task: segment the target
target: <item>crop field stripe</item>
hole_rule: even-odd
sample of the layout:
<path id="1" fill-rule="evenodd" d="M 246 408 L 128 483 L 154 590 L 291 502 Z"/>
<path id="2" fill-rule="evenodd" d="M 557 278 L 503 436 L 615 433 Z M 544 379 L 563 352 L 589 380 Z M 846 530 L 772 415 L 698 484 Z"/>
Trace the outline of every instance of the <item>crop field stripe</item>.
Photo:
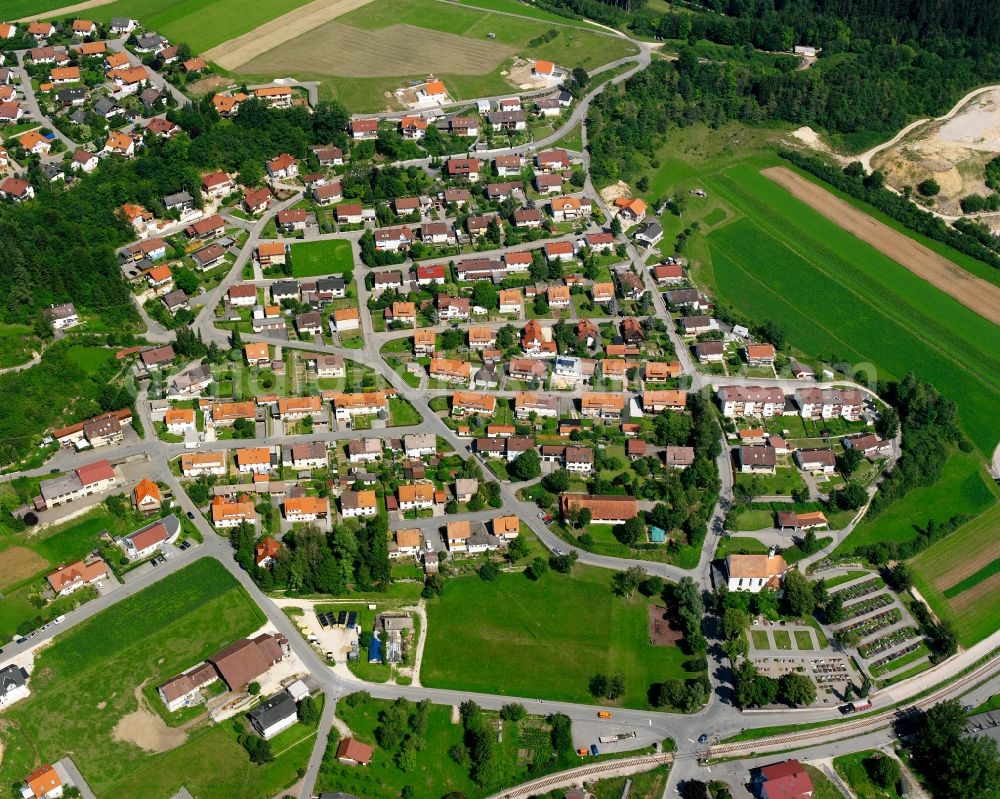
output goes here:
<path id="1" fill-rule="evenodd" d="M 994 374 L 1000 374 L 1000 362 L 969 343 L 971 338 L 993 348 L 996 328 L 871 247 L 850 235 L 759 174 L 751 164 L 726 170 L 739 176 L 742 183 L 774 200 L 774 209 L 754 199 L 729 174 L 717 174 L 704 182 L 711 190 L 718 191 L 743 218 L 711 232 L 708 242 L 713 251 L 726 251 L 734 262 L 769 281 L 766 294 L 757 296 L 773 315 L 800 333 L 798 341 L 809 342 L 821 352 L 831 346 L 819 333 L 840 342 L 842 335 L 860 342 L 875 341 L 882 345 L 875 355 L 852 346 L 846 347 L 898 379 L 911 369 L 935 383 L 944 394 L 960 402 L 963 425 L 984 453 L 991 453 L 998 437 L 992 410 L 999 390 Z M 963 323 L 959 331 L 942 331 L 935 338 L 956 347 L 950 351 L 929 338 L 925 330 L 913 327 L 912 316 L 925 317 L 888 285 L 874 285 L 868 296 L 887 300 L 882 306 L 871 301 L 850 282 L 857 274 L 857 282 L 868 283 L 870 278 L 796 224 L 796 219 L 808 220 L 810 228 L 828 232 L 831 239 L 852 243 L 843 247 L 861 259 L 886 264 L 886 272 L 898 272 L 902 286 L 918 285 L 940 304 L 942 313 Z M 788 301 L 796 293 L 804 293 L 818 299 L 808 314 Z M 840 304 L 858 303 L 862 307 L 849 316 L 837 314 L 836 293 L 841 292 Z M 727 280 L 720 263 L 714 265 L 716 283 L 725 300 Z M 744 297 L 743 280 L 729 280 L 729 298 Z M 747 236 L 759 239 L 756 248 L 746 246 Z M 753 266 L 745 260 L 747 251 L 754 252 Z M 829 261 L 828 266 L 818 260 L 816 252 Z M 761 257 L 770 250 L 772 263 Z M 796 245 L 789 243 L 790 234 L 796 236 Z M 942 329 L 928 320 L 927 327 Z M 963 354 L 955 353 L 961 344 Z"/>
<path id="2" fill-rule="evenodd" d="M 725 186 L 727 194 L 738 196 L 737 207 L 742 203 L 751 208 L 754 223 L 777 239 L 806 262 L 818 269 L 845 288 L 866 304 L 876 307 L 867 297 L 876 296 L 887 287 L 861 270 L 852 266 L 847 258 L 832 250 L 816 237 L 809 236 L 810 251 L 789 241 L 788 230 L 770 222 L 766 203 L 745 192 L 728 174 L 717 176 L 718 181 Z M 912 334 L 943 354 L 948 352 L 924 331 L 936 329 L 941 341 L 948 337 L 954 340 L 959 334 L 957 330 L 949 330 L 910 305 L 914 313 L 902 315 L 892 314 L 896 321 L 909 330 Z M 995 376 L 1000 374 L 1000 362 L 963 339 L 963 355 L 972 363 L 983 362 L 984 367 L 981 372 L 962 363 L 963 369 L 982 378 L 981 382 L 993 388 L 1000 388 Z M 801 205 L 801 215 L 811 214 L 857 242 L 859 246 L 869 249 L 880 257 L 891 260 L 813 210 L 784 190 L 767 181 L 791 200 Z M 823 267 L 821 255 L 825 255 L 833 262 L 839 261 L 850 273 L 850 280 L 841 279 L 837 272 Z M 939 296 L 963 307 L 944 293 L 934 289 Z M 984 321 L 988 328 L 987 332 L 996 333 L 996 326 Z M 858 285 L 866 285 L 871 293 L 860 291 Z M 895 311 L 891 306 L 881 311 Z M 806 232 L 799 225 L 798 232 Z"/>
<path id="3" fill-rule="evenodd" d="M 959 582 L 944 590 L 943 594 L 946 598 L 951 599 L 963 592 L 979 584 L 979 583 L 1000 572 L 1000 559 L 996 559 L 986 566 Z"/>
<path id="4" fill-rule="evenodd" d="M 762 293 L 772 295 L 779 303 L 785 301 L 784 297 L 774 289 L 773 285 L 761 278 L 753 271 L 752 266 L 740 260 L 732 250 L 716 242 L 711 242 L 711 248 L 714 252 L 713 261 L 720 259 L 724 262 L 728 261 L 737 268 L 747 281 L 757 286 Z M 843 346 L 847 352 L 856 356 L 860 359 L 865 359 L 865 355 L 853 347 L 848 339 L 843 338 L 833 331 L 816 321 L 814 326 L 820 328 L 831 338 Z M 795 328 L 797 323 L 783 320 L 786 327 Z M 745 254 L 746 250 L 742 248 L 737 248 L 741 254 Z"/>

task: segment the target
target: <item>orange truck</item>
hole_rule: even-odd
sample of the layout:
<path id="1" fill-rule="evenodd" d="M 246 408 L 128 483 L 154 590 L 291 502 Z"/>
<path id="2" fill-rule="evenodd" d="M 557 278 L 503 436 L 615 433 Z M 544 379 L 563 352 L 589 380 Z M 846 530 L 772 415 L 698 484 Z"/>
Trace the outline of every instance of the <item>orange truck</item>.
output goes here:
<path id="1" fill-rule="evenodd" d="M 607 711 L 599 711 L 597 715 L 599 719 L 612 719 L 612 713 Z"/>

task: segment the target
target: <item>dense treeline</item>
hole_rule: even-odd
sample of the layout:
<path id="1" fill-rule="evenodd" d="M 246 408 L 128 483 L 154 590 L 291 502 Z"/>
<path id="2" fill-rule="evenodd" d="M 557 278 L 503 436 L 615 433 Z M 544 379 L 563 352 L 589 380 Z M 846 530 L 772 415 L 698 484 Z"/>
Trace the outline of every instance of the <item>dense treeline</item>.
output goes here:
<path id="1" fill-rule="evenodd" d="M 910 116 L 939 116 L 970 88 L 1000 79 L 1000 53 L 994 45 L 1000 32 L 1000 20 L 989 0 L 965 0 L 959 3 L 859 2 L 855 0 L 707 0 L 698 14 L 696 4 L 686 3 L 682 12 L 668 14 L 642 7 L 629 14 L 619 5 L 602 4 L 589 0 L 554 0 L 552 6 L 567 13 L 590 15 L 606 24 L 627 26 L 640 35 L 693 42 L 705 40 L 719 44 L 788 53 L 794 45 L 808 44 L 822 49 L 822 57 L 812 69 L 760 75 L 743 95 L 752 100 L 741 119 L 772 118 L 819 126 L 835 133 L 886 134 L 902 127 Z"/>
<path id="2" fill-rule="evenodd" d="M 255 530 L 249 525 L 241 525 L 231 537 L 236 560 L 263 590 L 282 589 L 303 593 L 345 594 L 350 588 L 360 591 L 385 590 L 391 582 L 388 554 L 388 526 L 385 516 L 378 516 L 360 525 L 351 521 L 336 526 L 327 534 L 311 526 L 283 534 L 283 545 L 271 569 L 258 568 L 254 561 Z M 263 514 L 272 513 L 271 505 L 266 500 L 256 509 Z"/>
<path id="3" fill-rule="evenodd" d="M 995 268 L 1000 268 L 1000 243 L 985 226 L 968 220 L 958 220 L 953 228 L 929 212 L 920 208 L 908 199 L 885 188 L 879 172 L 865 175 L 859 164 L 852 164 L 842 170 L 819 159 L 793 150 L 781 149 L 778 154 L 800 168 L 814 174 L 839 190 L 865 202 L 911 229 L 950 246 Z"/>
<path id="4" fill-rule="evenodd" d="M 966 735 L 967 715 L 958 700 L 948 700 L 931 707 L 916 723 L 916 733 L 912 743 L 912 764 L 926 780 L 936 796 L 971 797 L 978 799 L 997 799 L 1000 795 L 1000 762 L 996 741 L 985 735 Z"/>
<path id="5" fill-rule="evenodd" d="M 4 409 L 0 416 L 0 465 L 12 463 L 28 455 L 38 442 L 39 431 L 57 424 L 62 420 L 82 420 L 102 412 L 124 408 L 132 402 L 134 394 L 129 388 L 112 381 L 121 365 L 113 359 L 93 372 L 86 370 L 72 354 L 70 341 L 54 343 L 45 353 L 41 363 L 29 369 L 0 375 L 0 394 L 4 399 Z"/>
<path id="6" fill-rule="evenodd" d="M 240 173 L 241 180 L 252 185 L 262 181 L 264 161 L 284 151 L 305 158 L 309 143 L 344 142 L 347 113 L 338 103 L 320 103 L 313 115 L 300 107 L 285 111 L 269 109 L 256 100 L 247 101 L 234 121 L 221 120 L 208 101 L 170 112 L 169 116 L 187 132 L 166 140 L 151 140 L 134 160 L 104 159 L 96 172 L 80 176 L 79 182 L 68 190 L 43 178 L 32 162 L 29 175 L 36 190 L 36 200 L 24 204 L 0 203 L 0 239 L 3 243 L 4 264 L 0 270 L 0 322 L 32 323 L 48 305 L 72 300 L 81 311 L 95 313 L 112 325 L 122 325 L 137 320 L 127 287 L 121 275 L 114 251 L 135 237 L 133 231 L 115 212 L 125 203 L 141 204 L 159 216 L 167 216 L 161 199 L 167 194 L 187 190 L 201 204 L 199 174 L 214 168 Z"/>

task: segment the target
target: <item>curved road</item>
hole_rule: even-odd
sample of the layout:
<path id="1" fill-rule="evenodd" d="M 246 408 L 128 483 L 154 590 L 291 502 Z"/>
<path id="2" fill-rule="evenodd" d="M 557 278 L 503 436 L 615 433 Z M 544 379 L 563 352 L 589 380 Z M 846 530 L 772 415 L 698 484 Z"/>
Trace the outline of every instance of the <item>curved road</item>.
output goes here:
<path id="1" fill-rule="evenodd" d="M 497 708 L 509 701 L 521 701 L 531 713 L 563 712 L 573 720 L 592 722 L 598 707 L 587 705 L 417 687 L 367 683 L 327 667 L 290 621 L 234 561 L 227 543 L 216 536 L 169 469 L 168 461 L 183 452 L 183 446 L 152 440 L 108 450 L 116 460 L 130 454 L 147 454 L 151 475 L 171 486 L 182 512 L 191 511 L 206 543 L 184 553 L 176 551 L 168 563 L 69 614 L 65 623 L 30 640 L 32 646 L 76 624 L 198 558 L 211 556 L 222 562 L 262 608 L 276 628 L 287 636 L 294 651 L 320 684 L 328 699 L 317 739 L 300 795 L 310 796 L 332 722 L 336 699 L 348 692 L 365 689 L 375 697 L 425 699 L 452 705 L 470 698 L 487 708 Z M 646 739 L 672 737 L 681 747 L 676 759 L 691 762 L 699 746 L 687 744 L 703 732 L 724 737 L 744 728 L 786 723 L 791 717 L 804 722 L 831 719 L 837 712 L 831 708 L 743 713 L 718 699 L 727 665 L 713 646 L 709 667 L 714 691 L 708 705 L 696 714 L 684 716 L 641 710 L 614 708 L 615 726 L 635 728 Z M 697 568 L 692 571 L 661 563 L 601 556 L 572 547 L 554 534 L 536 517 L 536 507 L 517 499 L 513 485 L 500 482 L 501 512 L 516 513 L 548 548 L 575 548 L 582 563 L 619 571 L 634 566 L 672 580 L 691 575 L 704 587 L 710 586 L 710 562 L 733 485 L 725 454 L 718 461 L 722 487 Z M 336 348 L 320 343 L 280 342 L 297 349 L 334 354 L 369 365 L 414 406 L 423 420 L 409 430 L 435 433 L 449 443 L 463 460 L 470 457 L 465 441 L 457 437 L 428 406 L 429 392 L 414 391 L 380 356 L 381 345 L 397 334 L 375 334 L 367 307 L 369 293 L 361 279 L 358 284 L 364 342 L 362 350 Z M 227 333 L 214 326 L 214 310 L 231 284 L 238 281 L 268 219 L 301 199 L 299 193 L 273 207 L 250 227 L 249 237 L 227 277 L 217 287 L 198 298 L 205 304 L 193 324 L 205 341 L 226 345 Z M 881 693 L 880 704 L 901 700 L 953 676 L 1000 645 L 998 634 L 919 677 Z M 822 746 L 845 733 L 863 735 L 884 728 L 885 716 L 755 741 L 754 751 L 815 743 Z M 624 80 L 650 63 L 652 46 L 635 40 L 639 51 L 634 68 L 587 93 L 559 130 L 544 139 L 515 149 L 523 153 L 543 148 L 584 120 L 590 101 L 607 86 Z M 676 331 L 669 329 L 685 373 L 691 375 L 693 390 L 737 380 L 699 374 Z M 658 316 L 670 316 L 640 253 L 628 242 L 628 255 L 650 289 Z M 30 473 L 45 474 L 55 462 L 65 469 L 84 462 L 93 455 L 61 452 L 47 466 Z M 326 440 L 343 440 L 366 436 L 366 432 L 349 430 L 307 438 Z M 967 688 L 992 668 L 992 663 L 957 683 L 947 692 Z M 610 211 L 589 181 L 589 157 L 583 153 L 588 176 L 585 188 L 606 212 Z M 745 751 L 745 744 L 717 747 L 712 754 L 726 755 Z M 801 387 L 803 381 L 761 380 L 761 384 Z M 358 233 L 341 236 L 350 240 L 358 263 Z M 278 343 L 264 336 L 244 335 L 245 340 Z M 8 657 L 29 646 L 25 644 L 8 647 Z M 149 340 L 167 341 L 166 333 L 149 334 Z M 633 758 L 637 767 L 646 767 L 649 759 Z M 206 449 L 224 448 L 227 442 L 205 445 Z M 484 470 L 484 479 L 496 480 L 489 470 Z M 143 407 L 144 420 L 148 422 L 148 408 Z M 269 437 L 267 443 L 282 443 Z"/>

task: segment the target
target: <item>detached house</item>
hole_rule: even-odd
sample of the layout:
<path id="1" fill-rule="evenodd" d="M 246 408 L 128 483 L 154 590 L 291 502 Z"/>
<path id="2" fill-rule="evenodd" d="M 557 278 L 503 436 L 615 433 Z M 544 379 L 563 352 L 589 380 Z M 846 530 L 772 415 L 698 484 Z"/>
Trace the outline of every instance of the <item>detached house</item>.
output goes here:
<path id="1" fill-rule="evenodd" d="M 269 176 L 273 179 L 285 179 L 294 177 L 299 174 L 299 169 L 297 160 L 289 154 L 284 153 L 266 162 L 266 168 Z"/>
<path id="2" fill-rule="evenodd" d="M 450 177 L 454 177 L 465 178 L 472 182 L 478 181 L 480 172 L 480 163 L 477 159 L 463 158 L 449 158 L 445 166 L 446 174 Z"/>

